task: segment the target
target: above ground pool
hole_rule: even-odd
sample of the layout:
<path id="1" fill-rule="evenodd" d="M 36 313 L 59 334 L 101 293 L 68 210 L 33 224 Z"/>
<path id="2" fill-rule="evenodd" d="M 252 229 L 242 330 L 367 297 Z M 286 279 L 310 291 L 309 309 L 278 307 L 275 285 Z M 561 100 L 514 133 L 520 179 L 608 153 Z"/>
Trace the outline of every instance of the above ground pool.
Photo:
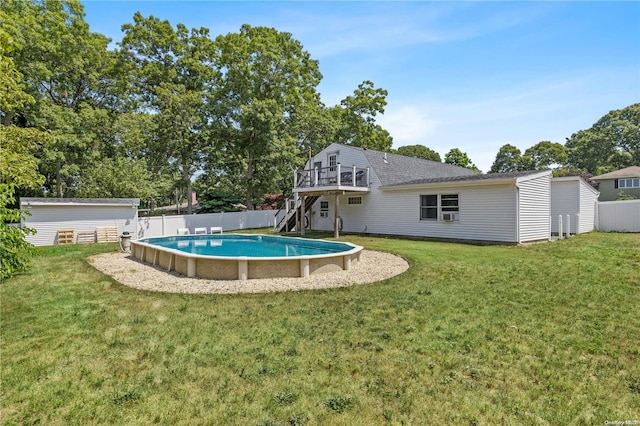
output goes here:
<path id="1" fill-rule="evenodd" d="M 353 262 L 359 262 L 361 247 L 348 243 L 300 238 L 247 234 L 215 234 L 213 235 L 186 235 L 149 238 L 131 241 L 131 252 L 134 257 L 145 262 L 160 266 L 169 271 L 173 270 L 186 276 L 213 279 L 242 279 L 288 277 L 306 277 L 313 274 L 350 269 Z"/>

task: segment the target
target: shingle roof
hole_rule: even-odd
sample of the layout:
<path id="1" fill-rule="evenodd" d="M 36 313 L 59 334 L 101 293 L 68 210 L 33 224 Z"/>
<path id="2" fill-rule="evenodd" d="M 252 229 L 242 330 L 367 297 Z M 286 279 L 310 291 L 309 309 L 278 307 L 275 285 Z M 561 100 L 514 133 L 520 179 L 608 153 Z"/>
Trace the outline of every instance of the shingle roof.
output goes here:
<path id="1" fill-rule="evenodd" d="M 640 177 L 640 166 L 631 166 L 626 168 L 625 168 L 612 172 L 604 174 L 597 176 L 591 177 L 592 180 L 604 180 L 608 179 L 631 178 L 635 178 Z"/>
<path id="2" fill-rule="evenodd" d="M 477 175 L 478 174 L 459 176 L 440 177 L 434 178 L 420 179 L 393 184 L 388 186 L 397 186 L 412 185 L 429 184 L 451 182 L 482 181 L 495 180 L 514 179 L 531 175 L 543 172 L 539 170 L 532 170 L 530 171 L 511 172 L 503 173 L 496 173 Z"/>
<path id="3" fill-rule="evenodd" d="M 413 180 L 449 177 L 466 176 L 475 176 L 476 174 L 471 170 L 461 167 L 429 160 L 401 155 L 393 154 L 369 149 L 357 148 L 362 150 L 371 166 L 380 180 L 383 186 L 394 185 Z"/>

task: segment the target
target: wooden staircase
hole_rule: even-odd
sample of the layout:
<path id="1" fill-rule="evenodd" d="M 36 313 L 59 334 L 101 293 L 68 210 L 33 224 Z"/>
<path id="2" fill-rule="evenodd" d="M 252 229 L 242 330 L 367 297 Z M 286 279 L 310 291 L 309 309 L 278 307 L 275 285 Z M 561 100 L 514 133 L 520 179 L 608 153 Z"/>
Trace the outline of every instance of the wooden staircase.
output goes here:
<path id="1" fill-rule="evenodd" d="M 313 205 L 321 196 L 307 196 L 305 200 L 305 211 L 301 212 L 301 200 L 297 198 L 293 207 L 293 200 L 290 199 L 286 200 L 285 205 L 281 209 L 287 209 L 284 215 L 279 222 L 275 225 L 274 229 L 275 233 L 297 231 L 296 212 L 298 213 L 298 217 L 303 221 L 303 226 L 305 226 L 304 219 L 304 215 L 309 212 L 310 212 Z"/>

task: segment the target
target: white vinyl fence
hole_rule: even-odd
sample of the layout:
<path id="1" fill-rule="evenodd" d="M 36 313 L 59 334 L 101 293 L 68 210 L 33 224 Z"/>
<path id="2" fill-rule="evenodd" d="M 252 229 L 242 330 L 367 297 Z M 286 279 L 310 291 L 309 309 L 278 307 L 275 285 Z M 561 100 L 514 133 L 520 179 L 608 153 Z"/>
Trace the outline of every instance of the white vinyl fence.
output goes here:
<path id="1" fill-rule="evenodd" d="M 605 232 L 640 232 L 640 200 L 622 200 L 618 201 L 599 202 L 597 213 L 598 216 L 596 221 L 598 230 Z"/>
<path id="2" fill-rule="evenodd" d="M 255 228 L 269 227 L 273 227 L 275 210 L 258 210 L 252 211 L 219 213 L 167 216 L 138 217 L 137 235 L 133 238 L 141 239 L 139 238 L 156 237 L 166 235 L 176 235 L 179 228 L 188 228 L 192 234 L 195 228 L 205 227 L 208 231 L 211 227 L 221 227 L 223 231 L 232 231 Z"/>

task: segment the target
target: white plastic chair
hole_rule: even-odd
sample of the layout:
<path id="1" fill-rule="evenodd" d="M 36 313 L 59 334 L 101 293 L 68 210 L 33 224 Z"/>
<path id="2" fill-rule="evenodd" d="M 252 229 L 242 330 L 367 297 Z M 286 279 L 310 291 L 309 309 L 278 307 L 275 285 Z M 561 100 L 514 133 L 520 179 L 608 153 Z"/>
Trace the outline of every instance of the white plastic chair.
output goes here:
<path id="1" fill-rule="evenodd" d="M 207 234 L 207 230 L 206 227 L 199 227 L 194 229 L 194 234 Z"/>
<path id="2" fill-rule="evenodd" d="M 212 227 L 211 226 L 210 231 L 211 234 L 218 233 L 222 234 L 223 232 L 223 231 L 222 227 Z"/>
<path id="3" fill-rule="evenodd" d="M 189 235 L 190 233 L 189 229 L 187 228 L 178 228 L 177 233 L 177 235 Z"/>

